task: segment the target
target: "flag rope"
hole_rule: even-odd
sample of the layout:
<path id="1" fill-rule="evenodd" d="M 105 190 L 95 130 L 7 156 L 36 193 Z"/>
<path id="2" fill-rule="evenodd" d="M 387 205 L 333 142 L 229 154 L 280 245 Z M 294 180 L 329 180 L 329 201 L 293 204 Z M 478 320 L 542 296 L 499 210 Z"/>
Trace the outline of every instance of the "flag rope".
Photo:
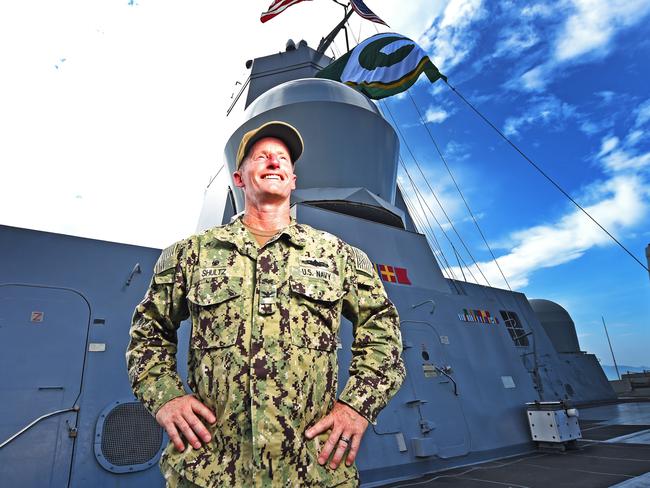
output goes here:
<path id="1" fill-rule="evenodd" d="M 470 216 L 490 253 L 493 260 L 509 290 L 513 291 L 493 252 L 473 213 L 450 168 L 444 156 L 423 117 L 413 97 L 409 91 L 406 91 L 409 97 L 418 114 L 420 121 L 425 128 L 437 152 L 466 207 Z"/>
<path id="2" fill-rule="evenodd" d="M 422 222 L 419 216 L 415 211 L 415 208 L 409 197 L 403 193 L 403 197 L 407 208 L 411 217 L 416 225 L 416 230 L 421 228 L 428 241 L 433 237 L 437 244 L 437 239 L 435 239 L 435 235 L 431 235 L 431 233 Z M 434 249 L 434 258 L 438 259 L 438 255 L 442 261 L 444 265 L 440 266 L 443 275 L 448 279 L 452 280 L 454 275 L 450 273 L 449 266 L 444 255 L 439 247 L 439 242 L 437 247 L 433 245 Z"/>
<path id="3" fill-rule="evenodd" d="M 400 128 L 392 114 L 392 113 L 386 102 L 384 106 L 385 106 L 389 114 L 395 125 L 396 130 L 402 138 L 409 153 L 414 161 L 428 188 L 441 209 L 450 226 L 460 241 L 463 247 L 480 274 L 486 282 L 488 286 L 492 286 L 490 282 L 483 272 L 479 265 L 448 215 L 431 186 L 413 153 L 410 147 L 406 142 Z"/>
<path id="4" fill-rule="evenodd" d="M 452 268 L 444 253 L 440 244 L 436 238 L 423 206 L 422 201 L 435 221 L 450 245 L 457 258 L 460 261 L 459 268 L 464 277 L 463 266 L 466 268 L 472 279 L 481 289 L 485 294 L 486 298 L 490 298 L 487 290 L 492 289 L 488 281 L 489 288 L 480 285 L 470 268 L 459 253 L 451 240 L 422 195 L 417 185 L 414 181 L 405 165 L 401 156 L 399 156 L 399 161 L 409 180 L 414 190 L 424 216 L 427 222 L 429 231 L 433 237 L 443 261 L 448 268 L 447 273 L 452 276 L 451 282 L 458 293 L 463 294 L 465 293 L 460 286 L 459 281 L 455 276 Z M 504 311 L 508 311 L 509 307 L 504 302 L 497 291 L 493 290 L 492 294 L 494 298 Z M 413 154 L 401 131 L 398 127 L 396 130 L 417 166 L 417 160 Z M 538 374 L 536 343 L 534 339 L 533 342 L 534 372 Z M 522 318 L 526 316 L 522 309 L 518 299 L 514 299 L 514 306 Z M 393 125 L 397 127 L 397 122 L 385 101 L 383 105 L 392 120 Z M 481 269 L 474 259 L 474 263 L 479 272 L 484 276 Z M 456 231 L 456 233 L 467 251 L 464 241 Z M 381 102 L 378 103 L 379 107 L 385 119 L 384 111 L 381 106 Z M 403 196 L 408 207 L 408 196 L 403 193 Z M 417 212 L 411 211 L 412 218 L 417 217 Z M 422 230 L 428 237 L 427 228 L 421 227 Z M 434 197 L 436 197 L 430 186 L 429 187 Z M 530 332 L 535 337 L 531 327 Z M 425 182 L 429 183 L 424 175 Z M 444 211 L 440 202 L 438 202 L 442 209 Z M 450 221 L 451 226 L 455 229 Z M 472 258 L 474 257 L 469 253 Z"/>
<path id="5" fill-rule="evenodd" d="M 422 202 L 423 201 L 426 206 L 426 202 L 417 185 L 414 181 L 400 156 L 400 163 L 414 191 L 415 195 L 423 216 L 426 221 L 426 227 L 422 221 L 421 229 L 435 244 L 436 249 L 440 255 L 443 262 L 446 267 L 447 274 L 455 281 L 459 281 L 455 275 L 452 267 L 447 259 L 440 243 L 436 237 L 426 211 Z M 455 250 L 454 245 L 449 238 L 440 223 L 429 208 L 429 212 L 434 220 L 449 243 L 451 247 Z M 417 213 L 417 208 L 415 213 L 414 211 L 413 216 L 419 216 Z M 404 199 L 408 198 L 406 194 Z"/>
<path id="6" fill-rule="evenodd" d="M 400 156 L 400 163 L 414 191 L 415 195 L 423 216 L 426 221 L 426 226 L 421 219 L 414 204 L 410 204 L 413 212 L 412 217 L 417 218 L 419 221 L 421 230 L 430 237 L 434 245 L 435 249 L 440 255 L 444 265 L 446 266 L 447 273 L 454 279 L 456 278 L 437 238 L 436 237 L 423 205 L 420 199 L 420 192 L 409 173 Z M 405 200 L 410 201 L 410 199 L 407 194 L 403 194 Z"/>
<path id="7" fill-rule="evenodd" d="M 400 162 L 415 191 L 416 195 L 421 206 L 420 197 L 432 217 L 435 221 L 450 245 L 456 255 L 460 255 L 459 254 L 453 242 L 444 229 L 442 225 L 429 205 L 411 176 L 400 156 Z M 488 285 L 491 286 L 483 274 L 480 268 L 467 248 L 462 238 L 456 230 L 449 218 L 444 208 L 434 192 L 420 169 L 422 175 L 434 198 L 437 202 L 443 213 L 447 216 L 447 220 L 473 261 L 477 269 L 483 276 Z M 400 137 L 416 165 L 419 169 L 419 164 L 416 159 L 397 124 L 396 120 L 385 102 L 384 107 L 387 111 Z M 479 283 L 470 268 L 461 257 L 461 261 L 468 271 L 475 283 Z M 426 216 L 426 212 L 423 209 L 423 214 L 430 228 L 431 224 Z"/>
<path id="8" fill-rule="evenodd" d="M 527 155 L 472 104 L 453 86 L 447 80 L 443 80 L 452 91 L 464 102 L 514 149 L 546 179 L 554 186 L 605 233 L 642 267 L 646 272 L 650 272 L 650 269 L 645 265 L 601 224 L 567 192 L 544 171 L 535 163 Z"/>

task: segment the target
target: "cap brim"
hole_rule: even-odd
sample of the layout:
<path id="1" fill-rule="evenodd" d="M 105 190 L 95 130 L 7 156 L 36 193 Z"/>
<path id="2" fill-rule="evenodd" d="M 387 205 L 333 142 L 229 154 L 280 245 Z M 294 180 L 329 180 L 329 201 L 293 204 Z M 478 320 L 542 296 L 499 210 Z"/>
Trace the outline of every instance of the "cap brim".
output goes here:
<path id="1" fill-rule="evenodd" d="M 242 161 L 253 145 L 262 138 L 269 137 L 273 137 L 282 140 L 288 148 L 292 162 L 294 165 L 303 152 L 304 144 L 301 136 L 297 129 L 287 123 L 279 121 L 272 121 L 264 124 L 257 129 L 245 134 L 242 139 L 248 138 L 243 148 L 239 151 L 241 159 L 237 162 L 239 167 Z"/>

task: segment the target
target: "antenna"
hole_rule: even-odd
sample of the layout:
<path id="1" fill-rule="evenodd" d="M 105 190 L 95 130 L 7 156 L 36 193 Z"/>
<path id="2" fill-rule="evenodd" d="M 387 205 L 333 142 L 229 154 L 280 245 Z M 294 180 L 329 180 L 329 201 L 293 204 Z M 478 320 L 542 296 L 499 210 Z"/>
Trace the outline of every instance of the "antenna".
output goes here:
<path id="1" fill-rule="evenodd" d="M 608 334 L 607 328 L 603 316 L 601 316 L 602 321 L 604 326 L 610 350 L 614 364 L 617 374 L 618 379 L 620 380 L 621 378 L 615 358 L 614 354 L 609 335 Z"/>
<path id="2" fill-rule="evenodd" d="M 322 39 L 316 51 L 320 54 L 324 54 L 327 49 L 334 39 L 338 34 L 341 29 L 345 29 L 345 25 L 348 20 L 351 16 L 354 11 L 353 9 L 347 9 L 347 6 L 344 6 L 346 12 L 343 19 L 326 37 Z M 349 52 L 349 45 L 347 37 L 347 30 L 345 30 L 346 34 L 346 43 L 347 49 Z"/>

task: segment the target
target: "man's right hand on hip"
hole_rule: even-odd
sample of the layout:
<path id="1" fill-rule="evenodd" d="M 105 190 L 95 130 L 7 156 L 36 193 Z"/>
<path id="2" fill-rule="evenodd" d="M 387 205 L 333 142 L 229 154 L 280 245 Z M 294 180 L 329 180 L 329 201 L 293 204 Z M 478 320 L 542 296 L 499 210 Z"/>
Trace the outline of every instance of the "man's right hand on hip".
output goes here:
<path id="1" fill-rule="evenodd" d="M 205 443 L 211 442 L 211 436 L 204 424 L 199 415 L 210 424 L 216 423 L 216 417 L 210 409 L 192 395 L 186 395 L 184 396 L 175 398 L 164 404 L 158 411 L 155 417 L 157 422 L 165 429 L 176 449 L 181 452 L 185 450 L 185 446 L 181 438 L 181 434 L 189 443 L 194 449 L 199 449 L 202 445 L 200 439 Z"/>

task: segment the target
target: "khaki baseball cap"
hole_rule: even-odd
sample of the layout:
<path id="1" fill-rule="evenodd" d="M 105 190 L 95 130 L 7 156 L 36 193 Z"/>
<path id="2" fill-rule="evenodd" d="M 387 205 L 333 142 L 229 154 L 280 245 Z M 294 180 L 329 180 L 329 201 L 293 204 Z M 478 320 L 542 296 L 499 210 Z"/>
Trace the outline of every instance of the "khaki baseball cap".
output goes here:
<path id="1" fill-rule="evenodd" d="M 246 132 L 242 138 L 238 149 L 236 162 L 238 171 L 245 157 L 253 145 L 259 140 L 266 137 L 273 137 L 282 140 L 286 145 L 289 150 L 292 163 L 294 165 L 302 153 L 304 146 L 302 137 L 296 128 L 286 122 L 276 121 L 270 121 L 253 130 Z"/>

